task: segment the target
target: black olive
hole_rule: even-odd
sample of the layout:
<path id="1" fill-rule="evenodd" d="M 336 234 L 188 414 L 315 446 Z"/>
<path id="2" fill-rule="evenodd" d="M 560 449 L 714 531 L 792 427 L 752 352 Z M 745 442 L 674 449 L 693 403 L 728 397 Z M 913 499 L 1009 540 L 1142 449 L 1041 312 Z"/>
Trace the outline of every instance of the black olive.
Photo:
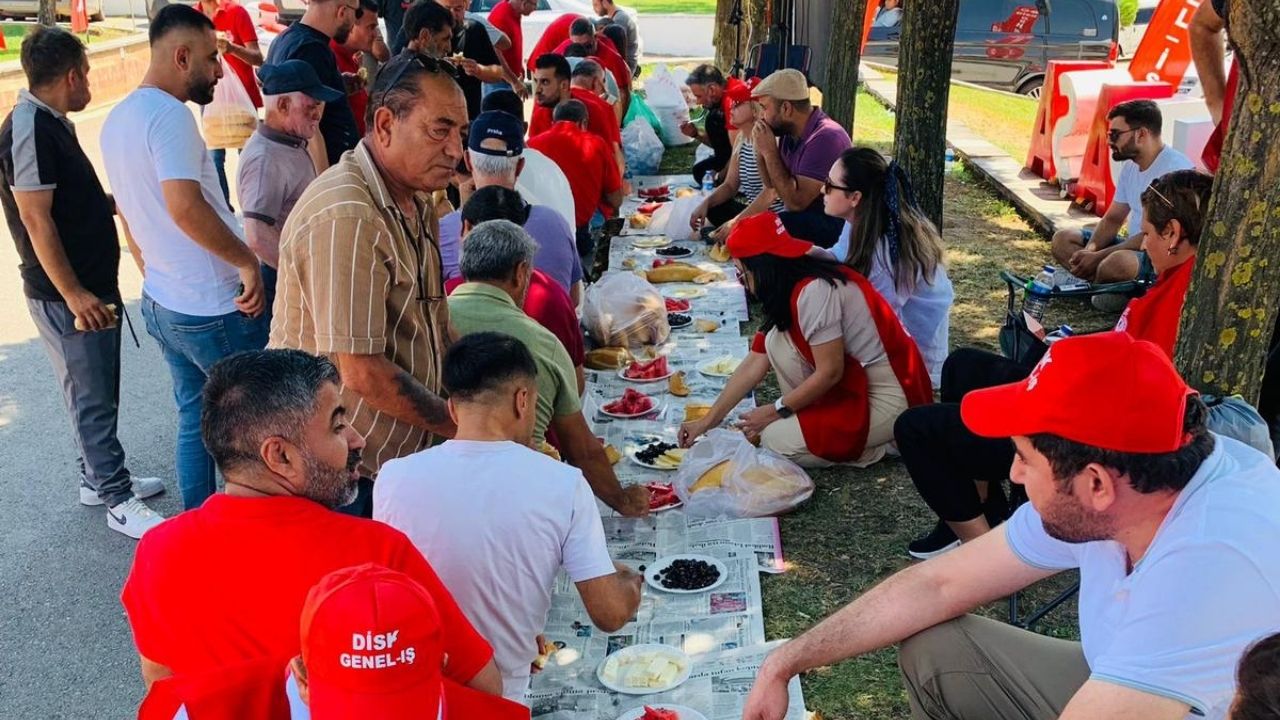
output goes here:
<path id="1" fill-rule="evenodd" d="M 715 565 L 701 560 L 677 559 L 668 566 L 657 573 L 653 578 L 663 587 L 669 589 L 696 590 L 708 587 L 715 583 L 720 577 L 720 572 Z"/>

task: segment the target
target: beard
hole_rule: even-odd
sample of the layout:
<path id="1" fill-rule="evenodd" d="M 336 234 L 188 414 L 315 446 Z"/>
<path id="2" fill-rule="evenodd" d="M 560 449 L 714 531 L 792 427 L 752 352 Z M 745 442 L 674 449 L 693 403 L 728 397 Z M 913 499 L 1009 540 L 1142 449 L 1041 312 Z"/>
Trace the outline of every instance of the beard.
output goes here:
<path id="1" fill-rule="evenodd" d="M 1136 158 L 1138 154 L 1136 147 L 1126 146 L 1113 146 L 1111 154 L 1112 159 L 1119 162 Z"/>
<path id="2" fill-rule="evenodd" d="M 333 39 L 337 44 L 341 45 L 346 43 L 352 30 L 352 26 L 348 24 L 339 27 L 335 32 Z"/>
<path id="3" fill-rule="evenodd" d="M 767 123 L 775 137 L 782 137 L 789 134 L 789 129 L 786 123 L 776 120 L 767 122 Z"/>
<path id="4" fill-rule="evenodd" d="M 214 99 L 214 89 L 217 83 L 217 78 L 210 80 L 191 80 L 188 86 L 188 97 L 190 101 L 202 106 L 207 105 Z"/>
<path id="5" fill-rule="evenodd" d="M 1082 543 L 1110 539 L 1114 534 L 1113 522 L 1103 516 L 1087 509 L 1073 496 L 1068 493 L 1057 491 L 1048 505 L 1041 514 L 1042 524 L 1047 534 L 1059 540 L 1070 543 Z"/>
<path id="6" fill-rule="evenodd" d="M 355 473 L 362 457 L 359 451 L 350 451 L 346 464 L 338 467 L 330 466 L 307 450 L 303 450 L 308 472 L 308 481 L 305 496 L 314 501 L 330 509 L 335 509 L 349 504 L 356 499 L 358 492 L 358 482 Z"/>

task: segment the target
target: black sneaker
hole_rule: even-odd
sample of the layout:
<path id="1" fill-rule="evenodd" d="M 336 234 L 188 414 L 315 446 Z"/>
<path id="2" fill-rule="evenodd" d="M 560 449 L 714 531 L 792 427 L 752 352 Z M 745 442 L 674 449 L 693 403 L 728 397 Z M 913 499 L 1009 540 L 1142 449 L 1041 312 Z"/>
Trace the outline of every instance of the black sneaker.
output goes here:
<path id="1" fill-rule="evenodd" d="M 926 560 L 942 554 L 959 546 L 961 542 L 945 521 L 939 520 L 933 530 L 927 535 L 911 542 L 908 547 L 908 552 L 911 557 L 922 560 Z"/>

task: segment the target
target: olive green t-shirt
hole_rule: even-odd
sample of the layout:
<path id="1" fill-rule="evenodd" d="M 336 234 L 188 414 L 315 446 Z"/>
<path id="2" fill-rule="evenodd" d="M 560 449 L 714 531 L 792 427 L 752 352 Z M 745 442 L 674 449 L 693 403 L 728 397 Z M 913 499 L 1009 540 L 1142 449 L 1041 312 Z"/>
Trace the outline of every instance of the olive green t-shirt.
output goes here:
<path id="1" fill-rule="evenodd" d="M 581 410 L 574 365 L 562 343 L 554 334 L 524 313 L 504 290 L 484 283 L 470 282 L 458 286 L 448 298 L 450 323 L 460 336 L 483 331 L 498 332 L 513 336 L 524 344 L 533 357 L 538 369 L 537 385 L 538 391 L 534 439 L 537 444 L 544 440 L 546 429 L 553 418 L 572 414 Z"/>

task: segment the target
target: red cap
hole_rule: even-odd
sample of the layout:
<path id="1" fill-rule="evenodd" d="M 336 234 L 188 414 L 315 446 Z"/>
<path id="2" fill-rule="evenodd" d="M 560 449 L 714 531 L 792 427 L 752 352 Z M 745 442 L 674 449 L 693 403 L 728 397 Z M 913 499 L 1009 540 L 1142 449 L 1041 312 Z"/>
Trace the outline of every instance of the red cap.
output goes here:
<path id="1" fill-rule="evenodd" d="M 440 621 L 433 599 L 423 587 L 407 575 L 370 563 L 329 573 L 309 592 L 301 616 L 301 646 L 308 677 L 311 715 L 314 720 L 341 720 L 364 717 L 386 720 L 436 718 L 441 703 L 443 650 Z"/>
<path id="2" fill-rule="evenodd" d="M 765 212 L 744 219 L 735 224 L 726 241 L 726 247 L 731 256 L 739 259 L 767 253 L 784 258 L 797 258 L 803 256 L 813 247 L 812 243 L 795 238 L 789 234 L 777 214 L 770 212 Z"/>
<path id="3" fill-rule="evenodd" d="M 731 108 L 734 105 L 752 100 L 752 93 L 754 89 L 759 83 L 759 78 L 752 78 L 744 82 L 733 83 L 725 90 L 725 95 Z"/>
<path id="4" fill-rule="evenodd" d="M 1168 453 L 1182 448 L 1189 439 L 1183 428 L 1187 397 L 1195 393 L 1182 379 L 1163 350 L 1153 343 L 1134 339 L 1125 332 L 1105 332 L 1060 340 L 1053 344 L 1025 381 L 969 392 L 961 403 L 962 420 L 971 431 L 985 437 L 1011 437 L 1047 433 L 1093 447 L 1126 453 Z"/>

